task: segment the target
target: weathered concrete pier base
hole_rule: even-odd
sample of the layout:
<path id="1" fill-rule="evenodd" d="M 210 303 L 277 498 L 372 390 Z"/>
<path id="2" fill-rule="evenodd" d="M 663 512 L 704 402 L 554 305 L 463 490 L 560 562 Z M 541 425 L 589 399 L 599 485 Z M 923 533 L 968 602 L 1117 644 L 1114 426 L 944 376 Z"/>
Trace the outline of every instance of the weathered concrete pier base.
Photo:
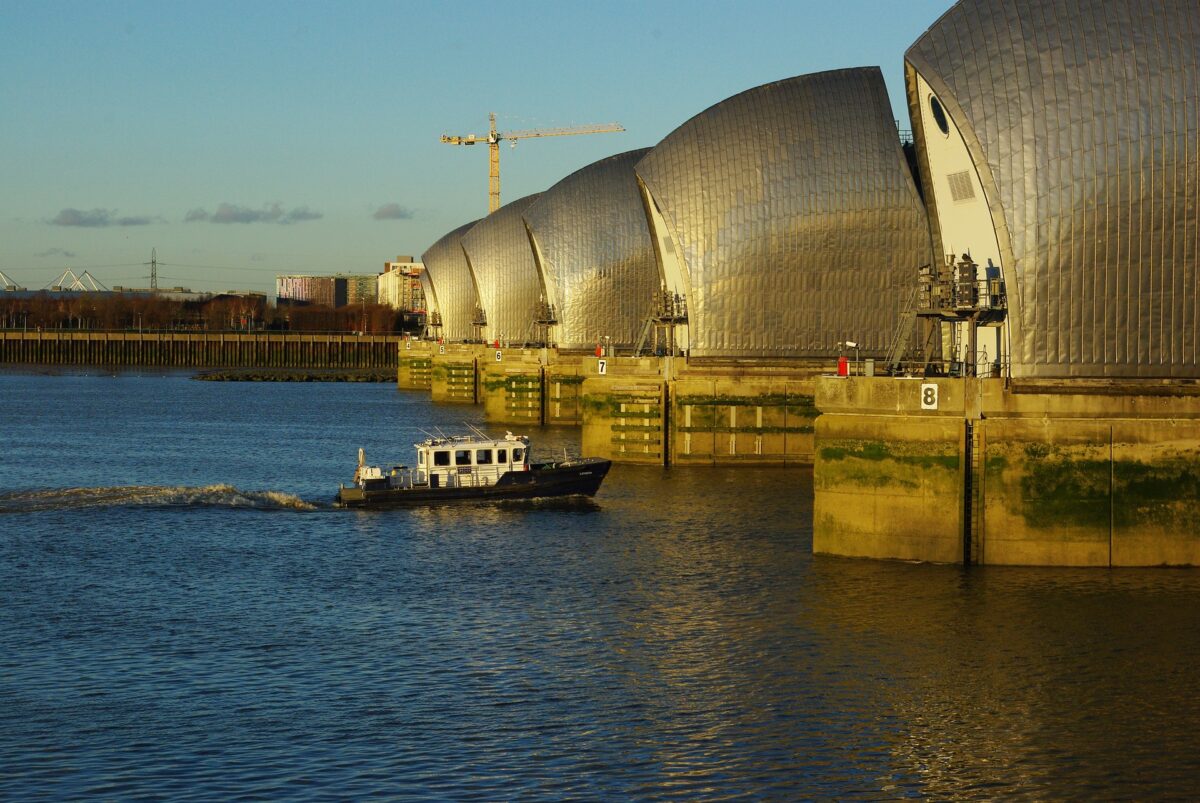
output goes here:
<path id="1" fill-rule="evenodd" d="M 670 384 L 670 461 L 676 464 L 811 464 L 813 459 L 813 438 L 816 409 L 814 405 L 814 378 L 825 367 L 813 364 L 750 367 L 694 364 L 685 366 Z"/>
<path id="2" fill-rule="evenodd" d="M 431 390 L 433 354 L 439 345 L 430 341 L 415 339 L 406 339 L 399 344 L 397 367 L 397 387 L 403 390 Z"/>
<path id="3" fill-rule="evenodd" d="M 544 367 L 544 408 L 543 423 L 551 425 L 563 425 L 578 426 L 583 423 L 582 397 L 581 392 L 586 372 L 590 367 L 594 371 L 595 358 L 559 354 L 553 357 L 550 363 Z"/>
<path id="4" fill-rule="evenodd" d="M 732 364 L 684 362 L 677 358 L 614 358 L 606 361 L 606 374 L 598 374 L 599 360 L 583 362 L 583 437 L 585 451 L 617 461 L 663 464 L 719 465 L 732 463 L 766 465 L 811 464 L 813 457 L 813 428 L 816 415 L 813 398 L 814 377 L 825 365 L 801 364 L 750 367 Z"/>
<path id="5" fill-rule="evenodd" d="M 618 462 L 662 465 L 666 462 L 667 391 L 667 377 L 663 374 L 671 369 L 666 360 L 655 358 L 610 358 L 603 360 L 604 374 L 600 373 L 601 360 L 592 358 L 583 362 L 581 395 L 582 419 L 582 448 L 585 455 L 604 457 Z"/>
<path id="6" fill-rule="evenodd" d="M 480 363 L 481 399 L 484 405 L 485 419 L 490 422 L 535 425 L 543 424 L 543 358 L 540 349 L 493 349 Z"/>
<path id="7" fill-rule="evenodd" d="M 482 346 L 460 344 L 438 345 L 432 354 L 430 390 L 433 402 L 475 404 L 480 401 L 479 363 L 481 354 L 486 353 Z"/>
<path id="8" fill-rule="evenodd" d="M 1006 388 L 1002 380 L 823 377 L 817 381 L 814 551 L 837 555 L 968 563 L 1064 566 L 1200 565 L 1200 385 L 1194 382 L 1025 381 Z"/>

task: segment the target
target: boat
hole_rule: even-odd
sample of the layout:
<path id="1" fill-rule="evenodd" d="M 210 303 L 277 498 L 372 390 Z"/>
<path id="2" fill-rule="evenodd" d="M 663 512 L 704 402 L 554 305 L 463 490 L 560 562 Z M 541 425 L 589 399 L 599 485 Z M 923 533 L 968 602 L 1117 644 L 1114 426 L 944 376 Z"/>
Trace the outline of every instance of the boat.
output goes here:
<path id="1" fill-rule="evenodd" d="M 336 506 L 350 508 L 387 508 L 478 501 L 527 500 L 547 497 L 594 496 L 611 466 L 611 461 L 596 457 L 566 458 L 558 462 L 530 463 L 529 437 L 508 432 L 503 438 L 492 438 L 473 427 L 473 434 L 453 436 L 436 435 L 416 444 L 416 467 L 397 465 L 386 471 L 382 467 L 366 465 L 364 450 L 359 448 L 358 463 L 351 485 L 340 485 L 335 501 Z"/>

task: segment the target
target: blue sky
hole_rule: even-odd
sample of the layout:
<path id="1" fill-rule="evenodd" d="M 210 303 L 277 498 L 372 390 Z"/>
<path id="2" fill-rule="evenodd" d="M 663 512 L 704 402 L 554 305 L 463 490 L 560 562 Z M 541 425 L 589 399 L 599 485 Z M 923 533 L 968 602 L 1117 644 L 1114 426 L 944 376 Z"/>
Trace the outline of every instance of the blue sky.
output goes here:
<path id="1" fill-rule="evenodd" d="M 151 248 L 158 249 L 160 283 L 204 290 L 249 289 L 271 292 L 276 272 L 375 272 L 398 253 L 418 256 L 441 235 L 487 211 L 487 150 L 442 145 L 440 134 L 486 133 L 489 110 L 502 130 L 620 122 L 627 132 L 523 141 L 500 152 L 504 201 L 546 189 L 567 174 L 604 156 L 654 144 L 688 118 L 726 97 L 763 83 L 809 72 L 866 65 L 882 66 L 897 117 L 908 127 L 903 91 L 902 53 L 951 5 L 950 0 L 803 2 L 531 2 L 473 3 L 391 2 L 69 2 L 4 0 L 0 16 L 0 271 L 36 290 L 67 269 L 89 270 L 106 285 L 146 286 Z"/>

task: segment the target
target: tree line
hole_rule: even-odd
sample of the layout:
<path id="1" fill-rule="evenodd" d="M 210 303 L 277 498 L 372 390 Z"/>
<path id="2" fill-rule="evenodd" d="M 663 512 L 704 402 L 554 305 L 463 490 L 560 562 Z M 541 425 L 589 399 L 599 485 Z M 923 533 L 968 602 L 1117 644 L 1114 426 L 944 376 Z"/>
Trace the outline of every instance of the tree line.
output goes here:
<path id="1" fill-rule="evenodd" d="M 362 332 L 372 334 L 419 332 L 423 324 L 423 316 L 377 304 L 355 304 L 336 308 L 320 305 L 268 306 L 265 296 L 218 295 L 199 300 L 180 300 L 144 294 L 103 293 L 79 293 L 63 294 L 46 292 L 13 296 L 0 291 L 0 328 L 36 330 L 160 331 L 257 331 Z"/>

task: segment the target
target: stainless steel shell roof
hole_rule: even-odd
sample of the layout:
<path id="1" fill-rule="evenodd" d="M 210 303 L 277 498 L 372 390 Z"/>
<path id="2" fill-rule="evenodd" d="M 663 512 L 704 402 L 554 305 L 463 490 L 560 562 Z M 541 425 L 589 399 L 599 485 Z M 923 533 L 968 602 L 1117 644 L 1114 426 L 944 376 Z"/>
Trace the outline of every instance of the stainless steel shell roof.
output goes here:
<path id="1" fill-rule="evenodd" d="M 913 70 L 925 78 L 964 137 L 984 187 L 998 232 L 1009 297 L 1014 376 L 1199 376 L 1197 354 L 1200 344 L 1197 216 L 1200 209 L 1200 8 L 1194 0 L 963 0 L 946 13 L 908 51 L 910 105 L 926 100 L 913 97 Z"/>
<path id="2" fill-rule="evenodd" d="M 487 322 L 486 338 L 521 344 L 533 339 L 537 305 L 544 298 L 544 290 L 537 269 L 522 214 L 540 195 L 534 194 L 506 204 L 476 224 L 462 239 L 463 244 Z"/>
<path id="3" fill-rule="evenodd" d="M 606 335 L 614 346 L 626 348 L 634 346 L 660 284 L 649 228 L 634 170 L 635 163 L 649 151 L 648 147 L 612 156 L 582 168 L 554 185 L 524 212 L 523 216 L 536 247 L 535 254 L 559 323 L 557 343 L 563 349 L 592 348 Z"/>
<path id="4" fill-rule="evenodd" d="M 473 221 L 457 228 L 442 237 L 423 254 L 422 258 L 429 287 L 433 288 L 433 293 L 443 323 L 440 335 L 448 341 L 462 341 L 472 339 L 474 331 L 472 323 L 477 302 L 476 291 L 462 245 L 462 237 L 479 221 Z"/>
<path id="5" fill-rule="evenodd" d="M 423 270 L 419 273 L 418 278 L 422 292 L 426 300 L 425 304 L 426 310 L 426 318 L 427 322 L 431 322 L 435 313 L 440 316 L 440 307 L 437 300 L 436 291 L 431 282 L 427 271 Z"/>
<path id="6" fill-rule="evenodd" d="M 768 357 L 824 357 L 836 354 L 838 341 L 855 340 L 868 353 L 885 351 L 896 327 L 900 305 L 920 266 L 930 261 L 930 240 L 926 214 L 905 161 L 880 70 L 874 66 L 805 75 L 754 88 L 719 103 L 680 126 L 638 163 L 636 172 L 665 219 L 690 274 L 689 319 L 691 353 L 695 356 Z"/>

